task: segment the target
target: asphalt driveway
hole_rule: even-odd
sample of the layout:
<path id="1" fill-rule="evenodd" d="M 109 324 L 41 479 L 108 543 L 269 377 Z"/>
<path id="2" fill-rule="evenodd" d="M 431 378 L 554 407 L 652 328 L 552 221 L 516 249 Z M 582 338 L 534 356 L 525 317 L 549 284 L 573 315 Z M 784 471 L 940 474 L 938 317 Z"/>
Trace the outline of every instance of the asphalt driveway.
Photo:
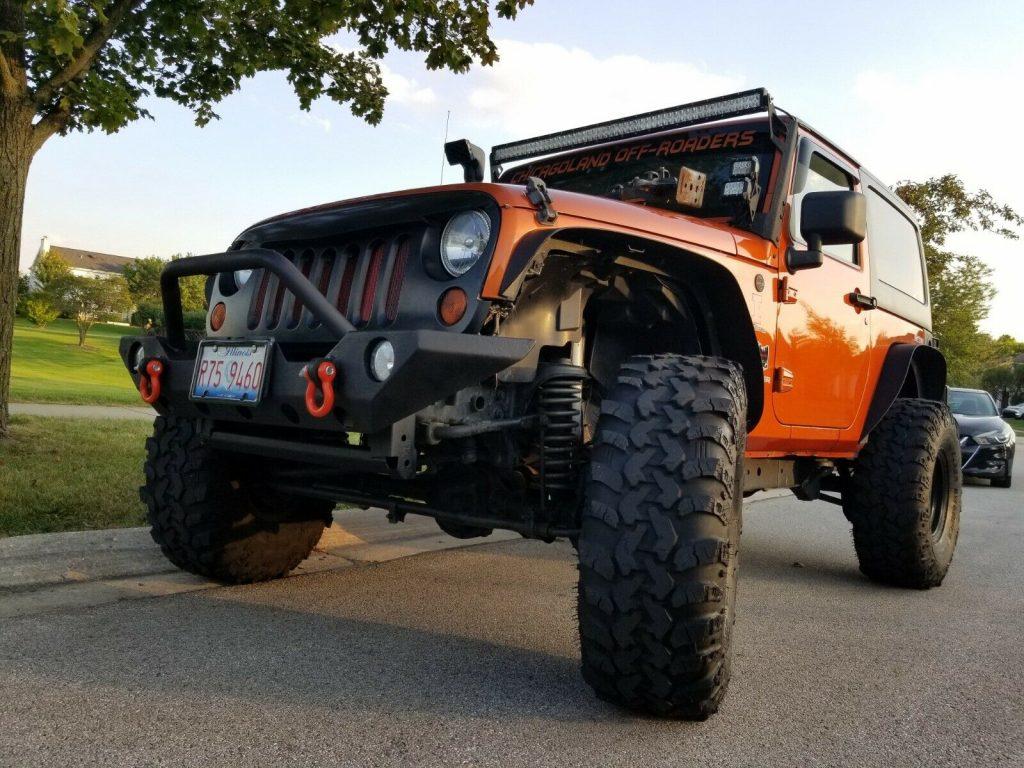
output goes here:
<path id="1" fill-rule="evenodd" d="M 770 766 L 1019 766 L 1024 764 L 1024 558 L 1024 479 L 1019 471 L 1014 490 L 968 487 L 959 549 L 946 583 L 937 591 L 911 592 L 872 586 L 857 571 L 846 522 L 833 506 L 781 498 L 750 505 L 745 520 L 734 677 L 723 711 L 705 723 L 677 723 L 633 717 L 595 700 L 578 676 L 574 560 L 570 547 L 513 540 L 316 572 L 265 585 L 215 589 L 0 618 L 0 764 L 14 766 L 128 765 L 363 766 L 391 765 Z"/>

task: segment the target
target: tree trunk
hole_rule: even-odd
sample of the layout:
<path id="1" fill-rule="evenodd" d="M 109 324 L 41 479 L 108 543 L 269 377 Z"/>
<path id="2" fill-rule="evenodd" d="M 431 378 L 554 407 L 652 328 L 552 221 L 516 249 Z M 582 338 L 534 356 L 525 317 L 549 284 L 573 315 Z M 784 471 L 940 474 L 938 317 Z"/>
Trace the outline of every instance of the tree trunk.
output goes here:
<path id="1" fill-rule="evenodd" d="M 28 172 L 35 149 L 32 132 L 33 111 L 21 104 L 0 97 L 0 439 L 7 437 L 9 416 L 8 409 L 14 317 L 16 300 L 23 208 Z"/>

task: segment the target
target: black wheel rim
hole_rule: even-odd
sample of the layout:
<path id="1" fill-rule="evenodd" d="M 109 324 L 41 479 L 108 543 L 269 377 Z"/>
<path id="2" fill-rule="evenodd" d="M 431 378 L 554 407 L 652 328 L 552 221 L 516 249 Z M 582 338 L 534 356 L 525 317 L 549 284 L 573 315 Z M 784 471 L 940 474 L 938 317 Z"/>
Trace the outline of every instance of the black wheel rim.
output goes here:
<path id="1" fill-rule="evenodd" d="M 937 458 L 932 477 L 930 500 L 930 525 L 932 540 L 937 541 L 942 538 L 946 524 L 949 496 L 949 481 L 948 460 L 944 453 L 940 453 Z"/>

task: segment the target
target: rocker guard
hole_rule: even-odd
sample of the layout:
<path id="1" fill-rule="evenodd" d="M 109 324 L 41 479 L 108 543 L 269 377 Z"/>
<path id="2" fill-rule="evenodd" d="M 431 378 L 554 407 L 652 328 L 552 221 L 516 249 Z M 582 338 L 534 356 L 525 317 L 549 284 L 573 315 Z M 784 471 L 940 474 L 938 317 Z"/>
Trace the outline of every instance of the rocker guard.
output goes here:
<path id="1" fill-rule="evenodd" d="M 154 405 L 159 412 L 173 411 L 194 416 L 270 425 L 319 429 L 344 429 L 366 433 L 377 432 L 435 402 L 498 373 L 526 356 L 535 344 L 534 340 L 466 334 L 433 330 L 356 330 L 291 262 L 275 252 L 263 248 L 179 259 L 166 266 L 161 278 L 168 337 L 122 337 L 120 355 L 138 387 L 138 374 L 131 370 L 133 357 L 140 344 L 146 357 L 160 357 L 166 362 L 161 399 Z M 305 380 L 301 374 L 306 361 L 288 359 L 279 345 L 273 345 L 268 384 L 263 400 L 256 406 L 191 401 L 189 394 L 198 345 L 185 340 L 178 279 L 187 275 L 210 274 L 245 268 L 265 268 L 273 271 L 313 314 L 341 338 L 328 354 L 337 366 L 335 418 L 314 419 L 305 412 Z M 395 348 L 395 364 L 390 378 L 378 383 L 369 373 L 370 349 L 380 340 L 389 340 Z"/>

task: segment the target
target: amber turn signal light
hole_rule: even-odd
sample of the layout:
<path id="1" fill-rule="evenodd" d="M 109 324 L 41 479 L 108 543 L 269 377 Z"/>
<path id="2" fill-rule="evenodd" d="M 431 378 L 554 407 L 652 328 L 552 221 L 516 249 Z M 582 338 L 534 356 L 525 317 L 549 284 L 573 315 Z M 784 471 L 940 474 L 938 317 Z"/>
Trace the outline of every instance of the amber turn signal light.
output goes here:
<path id="1" fill-rule="evenodd" d="M 456 324 L 462 319 L 468 306 L 468 299 L 464 290 L 457 287 L 453 287 L 446 290 L 442 295 L 439 302 L 439 315 L 443 324 L 449 326 Z"/>
<path id="2" fill-rule="evenodd" d="M 226 305 L 222 302 L 218 302 L 213 309 L 210 318 L 210 327 L 215 332 L 220 330 L 223 325 L 226 318 Z"/>

